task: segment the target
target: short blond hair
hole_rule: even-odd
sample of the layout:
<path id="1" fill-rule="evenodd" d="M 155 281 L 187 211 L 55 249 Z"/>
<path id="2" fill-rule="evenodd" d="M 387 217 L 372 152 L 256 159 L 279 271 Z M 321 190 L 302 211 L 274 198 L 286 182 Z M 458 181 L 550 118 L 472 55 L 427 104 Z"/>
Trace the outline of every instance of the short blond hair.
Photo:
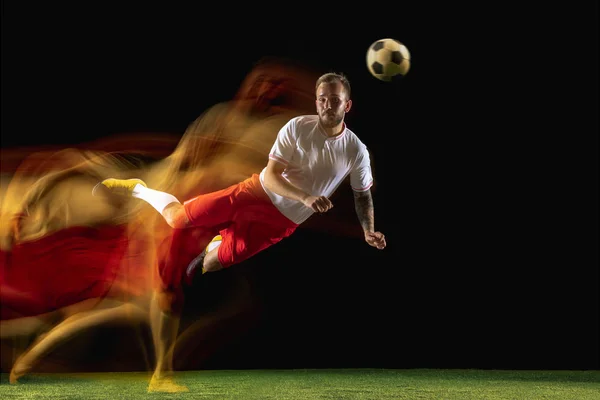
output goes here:
<path id="1" fill-rule="evenodd" d="M 342 73 L 329 72 L 322 75 L 317 79 L 315 87 L 315 92 L 322 83 L 327 83 L 340 82 L 343 86 L 348 98 L 350 98 L 351 92 L 351 88 L 350 83 L 347 77 Z"/>

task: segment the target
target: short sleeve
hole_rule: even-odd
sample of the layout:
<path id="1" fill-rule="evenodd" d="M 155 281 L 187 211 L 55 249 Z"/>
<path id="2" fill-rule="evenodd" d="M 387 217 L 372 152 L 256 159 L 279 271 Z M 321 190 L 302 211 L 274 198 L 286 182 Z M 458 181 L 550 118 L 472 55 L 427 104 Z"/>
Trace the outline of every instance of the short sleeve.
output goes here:
<path id="1" fill-rule="evenodd" d="M 269 159 L 277 161 L 287 166 L 292 159 L 296 145 L 295 130 L 296 124 L 296 119 L 291 119 L 281 128 L 273 145 L 269 153 Z"/>
<path id="2" fill-rule="evenodd" d="M 373 179 L 371 167 L 370 156 L 367 148 L 363 143 L 360 147 L 354 167 L 350 173 L 350 184 L 353 190 L 359 192 L 367 191 L 373 184 Z"/>

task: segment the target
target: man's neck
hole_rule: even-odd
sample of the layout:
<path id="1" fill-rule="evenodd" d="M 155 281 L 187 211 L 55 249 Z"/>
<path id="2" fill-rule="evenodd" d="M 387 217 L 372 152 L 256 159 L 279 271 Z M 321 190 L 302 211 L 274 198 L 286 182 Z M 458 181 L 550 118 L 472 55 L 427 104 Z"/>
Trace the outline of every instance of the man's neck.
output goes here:
<path id="1" fill-rule="evenodd" d="M 324 127 L 321 123 L 321 127 L 325 133 L 327 137 L 333 137 L 338 135 L 342 133 L 345 128 L 345 125 L 343 121 L 342 122 L 334 127 L 330 128 Z"/>

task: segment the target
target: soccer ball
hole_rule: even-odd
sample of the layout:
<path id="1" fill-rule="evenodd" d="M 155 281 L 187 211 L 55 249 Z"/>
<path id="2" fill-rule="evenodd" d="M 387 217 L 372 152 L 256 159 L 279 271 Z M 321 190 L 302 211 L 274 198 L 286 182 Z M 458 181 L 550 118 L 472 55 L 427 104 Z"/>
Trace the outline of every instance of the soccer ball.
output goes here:
<path id="1" fill-rule="evenodd" d="M 390 38 L 385 38 L 376 41 L 370 45 L 367 52 L 366 61 L 369 72 L 377 79 L 388 82 L 397 80 L 404 77 L 409 70 L 410 66 L 410 54 L 406 46 L 397 40 Z"/>

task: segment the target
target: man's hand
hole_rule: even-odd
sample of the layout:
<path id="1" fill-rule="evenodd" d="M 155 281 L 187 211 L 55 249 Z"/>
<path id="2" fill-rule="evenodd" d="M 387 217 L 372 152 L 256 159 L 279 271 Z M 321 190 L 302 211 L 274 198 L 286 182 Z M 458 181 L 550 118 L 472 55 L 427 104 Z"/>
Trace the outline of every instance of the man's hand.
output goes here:
<path id="1" fill-rule="evenodd" d="M 333 205 L 327 197 L 323 196 L 308 196 L 303 200 L 303 204 L 307 207 L 312 209 L 316 212 L 324 213 L 333 207 Z"/>
<path id="2" fill-rule="evenodd" d="M 368 231 L 364 233 L 365 241 L 371 246 L 375 247 L 380 250 L 384 249 L 386 246 L 385 236 L 380 232 L 370 232 Z"/>

